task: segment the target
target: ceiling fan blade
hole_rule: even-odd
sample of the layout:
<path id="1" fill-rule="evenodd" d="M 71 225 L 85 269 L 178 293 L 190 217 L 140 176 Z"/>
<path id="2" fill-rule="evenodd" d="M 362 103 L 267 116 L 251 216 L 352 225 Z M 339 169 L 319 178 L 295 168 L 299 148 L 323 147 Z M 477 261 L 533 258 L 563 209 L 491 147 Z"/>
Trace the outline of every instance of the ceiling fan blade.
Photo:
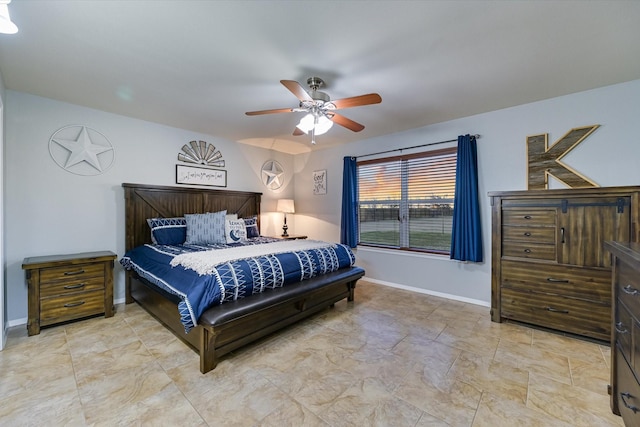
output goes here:
<path id="1" fill-rule="evenodd" d="M 294 136 L 298 136 L 303 135 L 306 133 L 304 132 L 297 127 L 295 127 L 293 134 Z"/>
<path id="2" fill-rule="evenodd" d="M 291 92 L 301 101 L 313 101 L 312 97 L 308 93 L 298 82 L 289 80 L 281 80 L 280 82 Z"/>
<path id="3" fill-rule="evenodd" d="M 335 105 L 336 109 L 341 109 L 380 103 L 382 100 L 379 94 L 375 93 L 363 95 L 331 101 Z"/>
<path id="4" fill-rule="evenodd" d="M 245 114 L 249 116 L 258 115 L 268 114 L 279 113 L 286 113 L 291 112 L 294 110 L 291 108 L 281 108 L 283 109 L 278 109 L 262 110 L 258 111 L 246 112 Z"/>
<path id="5" fill-rule="evenodd" d="M 332 112 L 327 114 L 327 117 L 334 122 L 342 126 L 355 132 L 359 132 L 365 128 L 364 126 L 346 117 L 336 113 Z"/>

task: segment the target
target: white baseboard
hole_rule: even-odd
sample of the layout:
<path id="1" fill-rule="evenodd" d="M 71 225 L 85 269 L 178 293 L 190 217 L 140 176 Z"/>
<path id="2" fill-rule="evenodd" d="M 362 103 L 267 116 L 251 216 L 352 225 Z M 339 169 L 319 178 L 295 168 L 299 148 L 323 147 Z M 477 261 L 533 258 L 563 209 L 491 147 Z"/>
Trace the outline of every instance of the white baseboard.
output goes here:
<path id="1" fill-rule="evenodd" d="M 9 320 L 7 324 L 9 328 L 15 326 L 17 326 L 27 324 L 27 318 L 23 318 L 19 319 Z"/>
<path id="2" fill-rule="evenodd" d="M 490 302 L 463 297 L 456 295 L 438 292 L 425 289 L 421 288 L 412 287 L 391 282 L 374 279 L 365 276 L 361 279 L 369 282 L 386 286 L 405 290 L 433 296 L 440 297 L 452 300 L 468 303 L 485 307 L 491 307 Z"/>

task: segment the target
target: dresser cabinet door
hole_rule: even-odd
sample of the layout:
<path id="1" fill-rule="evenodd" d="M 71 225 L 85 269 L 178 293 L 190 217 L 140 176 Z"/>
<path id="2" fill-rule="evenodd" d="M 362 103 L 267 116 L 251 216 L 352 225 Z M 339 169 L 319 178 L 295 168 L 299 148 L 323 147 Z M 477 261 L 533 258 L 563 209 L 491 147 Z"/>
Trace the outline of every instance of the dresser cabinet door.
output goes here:
<path id="1" fill-rule="evenodd" d="M 604 241 L 629 241 L 631 217 L 630 197 L 585 197 L 567 200 L 558 213 L 558 221 L 560 236 L 559 262 L 563 264 L 591 267 L 600 267 L 611 268 L 610 254 L 604 250 Z"/>

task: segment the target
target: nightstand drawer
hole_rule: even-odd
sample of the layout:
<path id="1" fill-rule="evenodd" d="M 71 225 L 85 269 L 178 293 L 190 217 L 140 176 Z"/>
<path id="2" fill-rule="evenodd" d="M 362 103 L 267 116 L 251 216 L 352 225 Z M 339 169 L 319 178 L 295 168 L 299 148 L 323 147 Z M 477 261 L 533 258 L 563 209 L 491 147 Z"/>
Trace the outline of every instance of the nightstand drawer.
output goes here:
<path id="1" fill-rule="evenodd" d="M 40 271 L 40 280 L 41 284 L 57 281 L 63 281 L 84 280 L 93 277 L 104 277 L 104 268 L 103 264 L 79 264 L 77 265 L 68 265 L 63 267 L 45 268 Z"/>
<path id="2" fill-rule="evenodd" d="M 74 276 L 74 280 L 68 280 L 63 282 L 41 283 L 40 292 L 40 298 L 58 296 L 85 291 L 104 290 L 105 284 L 104 277 L 102 276 L 89 278 L 85 278 Z"/>
<path id="3" fill-rule="evenodd" d="M 104 298 L 104 291 L 93 291 L 89 292 L 81 292 L 63 296 L 41 299 L 40 304 L 40 322 L 41 326 L 93 315 L 104 313 L 105 309 Z"/>

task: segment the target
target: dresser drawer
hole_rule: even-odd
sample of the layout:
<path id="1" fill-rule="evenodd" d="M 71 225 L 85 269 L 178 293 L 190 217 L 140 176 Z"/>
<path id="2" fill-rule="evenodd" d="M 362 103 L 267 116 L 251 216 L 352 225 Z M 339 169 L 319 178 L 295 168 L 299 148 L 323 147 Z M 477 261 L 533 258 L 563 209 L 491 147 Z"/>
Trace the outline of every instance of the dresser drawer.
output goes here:
<path id="1" fill-rule="evenodd" d="M 603 340 L 610 340 L 611 332 L 611 309 L 609 304 L 592 302 L 555 295 L 541 294 L 531 291 L 521 291 L 507 288 L 503 288 L 501 294 L 501 316 L 507 318 L 519 321 Z"/>
<path id="2" fill-rule="evenodd" d="M 88 316 L 105 312 L 104 291 L 92 291 L 90 292 L 80 292 L 63 296 L 40 299 L 40 323 L 42 326 Z"/>
<path id="3" fill-rule="evenodd" d="M 512 241 L 504 241 L 502 245 L 502 256 L 507 257 L 512 257 L 536 259 L 542 260 L 555 261 L 556 259 L 556 245 Z"/>
<path id="4" fill-rule="evenodd" d="M 615 339 L 614 341 L 625 358 L 631 365 L 632 362 L 632 350 L 634 330 L 637 332 L 637 327 L 632 316 L 626 307 L 619 301 L 616 305 L 615 322 L 613 326 L 615 331 Z"/>
<path id="5" fill-rule="evenodd" d="M 551 244 L 555 244 L 556 240 L 556 227 L 508 226 L 504 226 L 502 229 L 502 237 L 503 241 L 517 241 L 533 243 Z"/>
<path id="6" fill-rule="evenodd" d="M 626 426 L 636 426 L 640 425 L 640 387 L 632 370 L 624 358 L 619 348 L 616 351 L 617 376 L 613 390 L 615 394 L 614 398 L 617 400 L 618 408 Z"/>
<path id="7" fill-rule="evenodd" d="M 104 290 L 105 284 L 104 277 L 102 276 L 87 278 L 76 277 L 72 280 L 68 280 L 63 282 L 50 282 L 41 284 L 40 291 L 40 298 L 45 298 L 54 296 L 58 296 L 85 291 Z"/>
<path id="8" fill-rule="evenodd" d="M 524 208 L 505 207 L 502 212 L 502 221 L 503 225 L 522 226 L 555 226 L 556 222 L 556 209 Z"/>
<path id="9" fill-rule="evenodd" d="M 83 280 L 93 277 L 104 277 L 104 264 L 100 263 L 95 263 L 93 264 L 87 264 L 69 265 L 61 267 L 45 268 L 40 270 L 40 284 L 58 281 Z"/>
<path id="10" fill-rule="evenodd" d="M 502 286 L 523 291 L 532 290 L 536 292 L 567 296 L 583 300 L 600 302 L 611 305 L 611 271 L 604 269 L 583 268 L 563 265 L 537 264 L 507 260 L 503 260 L 501 268 Z"/>
<path id="11" fill-rule="evenodd" d="M 619 263 L 617 267 L 617 274 L 616 281 L 618 288 L 618 294 L 621 301 L 628 307 L 631 312 L 640 313 L 640 278 L 636 272 L 630 268 L 628 264 L 624 263 Z"/>

